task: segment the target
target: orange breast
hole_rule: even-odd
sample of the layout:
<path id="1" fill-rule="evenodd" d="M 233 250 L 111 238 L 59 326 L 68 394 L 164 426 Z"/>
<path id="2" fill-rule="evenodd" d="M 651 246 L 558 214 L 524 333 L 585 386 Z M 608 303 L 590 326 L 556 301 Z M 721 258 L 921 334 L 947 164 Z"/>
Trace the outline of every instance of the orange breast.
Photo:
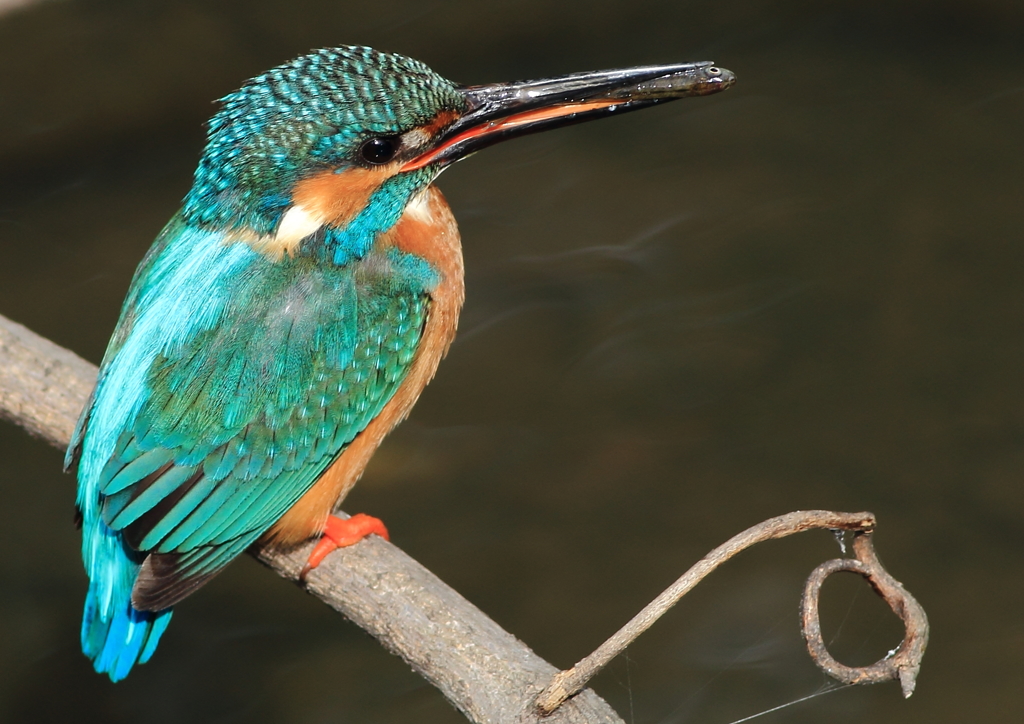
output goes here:
<path id="1" fill-rule="evenodd" d="M 376 449 L 390 430 L 407 416 L 422 391 L 431 379 L 455 335 L 459 315 L 464 299 L 464 277 L 461 245 L 456 222 L 440 190 L 432 185 L 410 202 L 398 223 L 378 240 L 378 244 L 395 247 L 425 259 L 440 273 L 441 281 L 433 291 L 423 334 L 415 357 L 405 380 L 377 417 L 361 432 L 311 488 L 266 534 L 265 540 L 283 544 L 297 543 L 322 532 L 328 516 L 359 478 Z"/>

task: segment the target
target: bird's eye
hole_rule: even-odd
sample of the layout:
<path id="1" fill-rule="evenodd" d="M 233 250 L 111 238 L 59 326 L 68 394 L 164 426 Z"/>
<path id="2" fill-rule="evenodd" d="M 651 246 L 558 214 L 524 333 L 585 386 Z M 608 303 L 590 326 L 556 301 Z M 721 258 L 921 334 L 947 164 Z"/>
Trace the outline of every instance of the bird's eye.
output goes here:
<path id="1" fill-rule="evenodd" d="M 360 157 L 366 162 L 372 165 L 379 165 L 387 163 L 393 159 L 397 153 L 400 145 L 398 139 L 394 137 L 375 137 L 369 139 L 362 144 L 359 150 Z"/>

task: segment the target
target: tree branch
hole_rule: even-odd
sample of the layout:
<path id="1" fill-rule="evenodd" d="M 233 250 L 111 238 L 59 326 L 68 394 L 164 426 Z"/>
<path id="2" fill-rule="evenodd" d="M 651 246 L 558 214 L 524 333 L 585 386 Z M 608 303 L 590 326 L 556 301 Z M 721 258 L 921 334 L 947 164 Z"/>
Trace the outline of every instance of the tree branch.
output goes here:
<path id="1" fill-rule="evenodd" d="M 434 685 L 473 722 L 539 722 L 533 701 L 558 670 L 505 630 L 442 581 L 394 545 L 373 536 L 352 547 L 336 551 L 308 575 L 305 589 L 359 625 Z M 0 415 L 60 448 L 66 447 L 80 411 L 96 381 L 96 366 L 0 315 Z M 588 689 L 547 720 L 568 724 L 623 724 L 621 719 L 605 701 Z M 310 544 L 287 552 L 268 549 L 250 551 L 255 557 L 283 577 L 295 582 L 311 548 Z"/>
<path id="2" fill-rule="evenodd" d="M 561 673 L 396 546 L 375 536 L 332 554 L 301 583 L 298 579 L 313 543 L 288 551 L 267 548 L 249 552 L 284 578 L 291 579 L 363 628 L 427 679 L 473 722 L 623 724 L 612 708 L 585 685 L 589 680 L 706 576 L 735 555 L 757 543 L 816 528 L 854 531 L 854 559 L 836 559 L 818 566 L 808 579 L 801 605 L 802 629 L 812 660 L 827 673 L 845 683 L 869 683 L 897 679 L 905 696 L 911 696 L 928 638 L 928 621 L 921 606 L 881 565 L 870 542 L 876 519 L 871 513 L 840 513 L 829 511 L 799 511 L 770 519 L 739 534 L 709 553 L 596 650 L 572 668 Z M 95 382 L 97 368 L 68 351 L 0 315 L 0 414 L 61 449 L 67 446 L 79 412 Z M 841 570 L 863 575 L 906 624 L 904 642 L 881 661 L 868 667 L 845 667 L 830 656 L 822 640 L 818 615 L 818 594 L 825 577 Z"/>

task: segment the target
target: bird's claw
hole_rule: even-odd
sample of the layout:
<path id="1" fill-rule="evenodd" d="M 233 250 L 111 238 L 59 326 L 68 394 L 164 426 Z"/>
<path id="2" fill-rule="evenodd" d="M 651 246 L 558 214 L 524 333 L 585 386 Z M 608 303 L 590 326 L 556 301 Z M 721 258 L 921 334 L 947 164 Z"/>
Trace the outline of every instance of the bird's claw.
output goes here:
<path id="1" fill-rule="evenodd" d="M 342 519 L 335 516 L 329 516 L 321 538 L 312 551 L 306 563 L 299 574 L 299 580 L 304 581 L 309 572 L 318 566 L 328 554 L 339 548 L 353 545 L 372 533 L 389 541 L 389 535 L 386 527 L 380 519 L 361 513 L 346 519 Z"/>

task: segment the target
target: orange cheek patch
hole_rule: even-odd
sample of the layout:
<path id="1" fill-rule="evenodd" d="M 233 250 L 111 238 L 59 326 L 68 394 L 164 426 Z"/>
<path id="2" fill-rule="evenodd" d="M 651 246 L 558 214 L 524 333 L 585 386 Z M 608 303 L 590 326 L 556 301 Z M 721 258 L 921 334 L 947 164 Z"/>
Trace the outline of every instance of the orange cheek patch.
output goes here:
<path id="1" fill-rule="evenodd" d="M 330 225 L 343 228 L 365 207 L 371 195 L 389 178 L 399 172 L 398 164 L 388 164 L 375 169 L 354 168 L 338 173 L 331 170 L 326 170 L 300 180 L 296 185 L 293 194 L 293 204 L 301 207 L 310 215 Z"/>
<path id="2" fill-rule="evenodd" d="M 364 208 L 372 195 L 386 180 L 404 170 L 400 163 L 391 163 L 370 169 L 355 167 L 339 173 L 329 169 L 316 173 L 297 182 L 292 195 L 293 205 L 300 207 L 310 216 L 332 226 L 343 228 Z M 419 127 L 410 132 L 422 136 L 425 142 L 440 130 L 453 122 L 459 115 L 453 111 L 442 111 L 427 124 Z"/>

